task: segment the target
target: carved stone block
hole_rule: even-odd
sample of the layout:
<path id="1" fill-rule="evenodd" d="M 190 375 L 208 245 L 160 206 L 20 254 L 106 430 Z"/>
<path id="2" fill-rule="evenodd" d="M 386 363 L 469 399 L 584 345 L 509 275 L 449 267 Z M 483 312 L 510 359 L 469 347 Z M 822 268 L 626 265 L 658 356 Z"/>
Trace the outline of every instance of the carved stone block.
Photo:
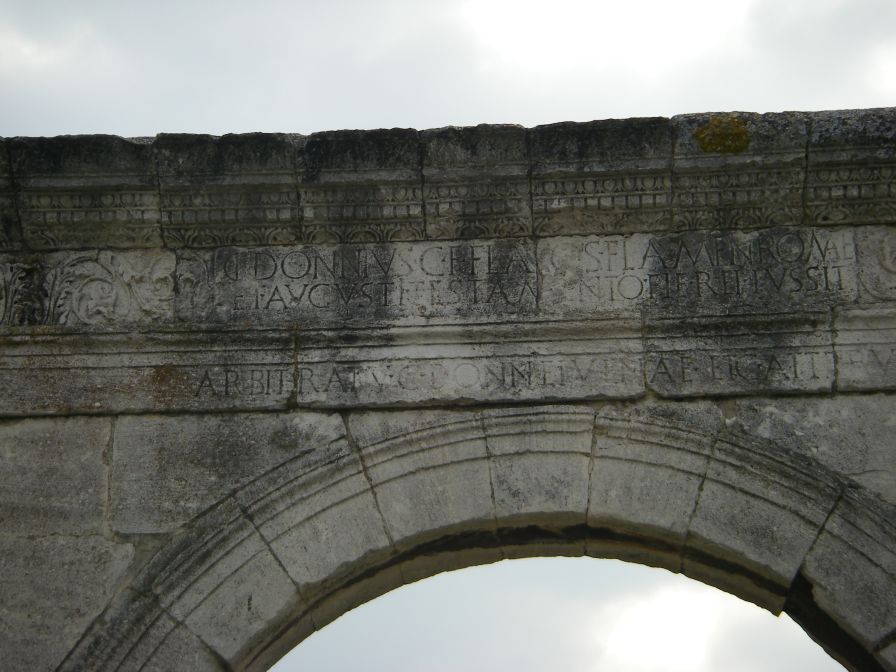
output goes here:
<path id="1" fill-rule="evenodd" d="M 561 525 L 582 520 L 587 509 L 594 416 L 590 409 L 565 406 L 511 410 L 486 411 L 481 415 L 491 464 L 496 516 L 503 521 L 521 518 L 547 525 L 553 523 Z"/>
<path id="2" fill-rule="evenodd" d="M 0 422 L 0 535 L 33 536 L 55 534 L 84 534 L 101 532 L 104 527 L 107 492 L 107 466 L 103 463 L 102 452 L 110 446 L 110 420 L 102 418 L 61 418 L 57 419 L 28 419 Z"/>
<path id="3" fill-rule="evenodd" d="M 597 121 L 583 124 L 563 123 L 535 127 L 530 132 L 534 232 L 540 236 L 578 234 L 619 233 L 666 230 L 670 227 L 672 134 L 669 119 L 647 118 L 641 119 Z"/>
<path id="4" fill-rule="evenodd" d="M 173 317 L 175 289 L 174 281 L 175 259 L 174 253 L 162 250 L 148 251 L 101 251 L 54 253 L 46 256 L 42 296 L 45 301 L 42 323 L 78 328 L 106 329 L 137 324 L 154 325 L 171 321 Z"/>
<path id="5" fill-rule="evenodd" d="M 251 245 L 294 244 L 301 241 L 301 213 L 298 200 L 296 154 L 305 139 L 300 136 L 281 134 L 256 134 L 213 136 L 162 134 L 155 140 L 154 147 L 158 162 L 164 240 L 168 247 L 210 247 L 226 245 Z"/>
<path id="6" fill-rule="evenodd" d="M 432 239 L 494 238 L 528 236 L 532 231 L 529 202 L 528 161 L 525 129 L 518 126 L 494 126 L 482 125 L 471 128 L 446 128 L 425 131 L 421 134 L 426 224 L 427 236 Z"/>
<path id="7" fill-rule="evenodd" d="M 287 246 L 274 248 L 221 248 L 209 253 L 179 255 L 178 286 L 191 289 L 177 295 L 177 313 L 184 322 L 200 317 L 209 323 L 312 328 L 359 326 L 373 327 L 428 323 L 432 320 L 492 320 L 536 313 L 538 302 L 538 288 L 535 258 L 531 240 L 500 240 L 412 243 Z"/>
<path id="8" fill-rule="evenodd" d="M 121 533 L 160 533 L 176 529 L 219 499 L 222 491 L 230 491 L 323 442 L 342 430 L 341 422 L 320 414 L 304 413 L 295 415 L 238 414 L 229 416 L 223 421 L 215 415 L 120 417 L 115 427 L 111 484 L 112 528 Z"/>
<path id="9" fill-rule="evenodd" d="M 5 141 L 0 154 L 0 253 L 20 248 L 22 241 L 20 224 L 16 207 L 13 177 L 9 160 L 9 154 L 6 150 Z"/>
<path id="10" fill-rule="evenodd" d="M 812 113 L 811 118 L 811 136 L 808 151 L 808 171 L 805 196 L 808 222 L 817 225 L 874 224 L 891 224 L 896 221 L 896 110 L 890 109 L 825 112 Z"/>
<path id="11" fill-rule="evenodd" d="M 837 389 L 844 391 L 869 390 L 883 390 L 896 388 L 896 312 L 892 309 L 848 310 L 837 311 L 834 323 L 834 344 L 837 361 Z"/>
<path id="12" fill-rule="evenodd" d="M 671 119 L 675 132 L 675 148 L 673 185 L 675 229 L 747 229 L 798 225 L 803 222 L 802 203 L 807 137 L 806 116 L 800 113 L 764 114 L 731 113 L 679 115 Z"/>
<path id="13" fill-rule="evenodd" d="M 641 310 L 652 316 L 671 316 L 780 312 L 797 309 L 816 310 L 854 301 L 857 294 L 856 261 L 852 231 L 790 227 L 751 232 L 729 231 L 676 233 L 663 235 L 635 234 L 624 236 L 557 237 L 538 241 L 538 255 L 543 309 L 547 314 L 578 315 L 621 315 Z"/>
<path id="14" fill-rule="evenodd" d="M 11 672 L 32 672 L 36 670 L 55 670 L 95 618 L 99 616 L 114 593 L 116 585 L 123 576 L 134 554 L 134 548 L 129 544 L 114 543 L 100 536 L 77 536 L 61 535 L 32 539 L 10 538 L 0 534 L 0 619 L 5 625 L 0 630 L 0 649 L 3 653 L 3 668 Z"/>
<path id="15" fill-rule="evenodd" d="M 437 353 L 429 346 L 416 343 L 416 333 L 388 345 L 357 343 L 341 349 L 335 358 L 332 349 L 311 347 L 299 349 L 296 379 L 296 402 L 312 406 L 403 405 L 425 403 L 448 399 L 464 402 L 506 400 L 592 398 L 627 398 L 643 394 L 641 341 L 637 331 L 620 330 L 562 345 L 514 334 L 512 329 L 504 329 L 505 339 L 500 345 L 488 342 L 486 335 L 495 333 L 494 327 L 477 335 L 471 331 L 458 343 L 449 342 L 458 335 L 446 333 Z"/>
<path id="16" fill-rule="evenodd" d="M 361 413 L 349 415 L 349 429 L 359 448 L 390 534 L 399 549 L 428 541 L 427 533 L 437 529 L 460 532 L 467 528 L 494 527 L 495 513 L 486 445 L 480 420 L 473 412 L 414 411 L 408 412 Z"/>
<path id="17" fill-rule="evenodd" d="M 372 131 L 341 131 L 311 134 L 299 153 L 300 194 L 304 228 L 304 243 L 376 243 L 426 239 L 420 167 L 418 133 L 410 128 Z"/>
<path id="18" fill-rule="evenodd" d="M 0 396 L 0 415 L 130 412 L 147 412 L 157 410 L 201 411 L 235 409 L 285 409 L 293 394 L 293 339 L 290 334 L 263 334 L 234 336 L 207 334 L 197 335 L 155 334 L 141 347 L 128 335 L 49 337 L 38 338 L 6 337 L 1 340 L 5 355 L 0 360 L 0 384 L 7 392 Z"/>
<path id="19" fill-rule="evenodd" d="M 784 587 L 789 586 L 803 564 L 839 495 L 837 483 L 830 473 L 811 462 L 781 453 L 760 441 L 738 442 L 726 439 L 716 443 L 689 527 L 685 553 L 684 574 L 699 580 L 713 579 L 716 585 L 750 595 L 755 602 L 773 611 L 780 610 L 784 604 Z M 737 555 L 737 561 L 751 579 L 699 561 L 701 553 L 718 554 L 721 546 Z"/>
<path id="20" fill-rule="evenodd" d="M 111 136 L 61 136 L 53 138 L 14 138 L 7 141 L 12 161 L 12 169 L 18 189 L 18 208 L 25 245 L 32 249 L 49 250 L 76 248 L 143 248 L 161 245 L 159 199 L 153 150 L 149 141 L 144 139 L 127 139 Z"/>
<path id="21" fill-rule="evenodd" d="M 896 300 L 896 227 L 868 226 L 855 229 L 861 298 L 863 303 L 876 303 Z"/>
<path id="22" fill-rule="evenodd" d="M 818 392 L 832 390 L 834 383 L 834 358 L 829 314 L 793 315 L 761 319 L 707 318 L 688 320 L 652 320 L 647 323 L 645 337 L 645 371 L 647 386 L 663 396 L 693 396 L 793 392 Z"/>

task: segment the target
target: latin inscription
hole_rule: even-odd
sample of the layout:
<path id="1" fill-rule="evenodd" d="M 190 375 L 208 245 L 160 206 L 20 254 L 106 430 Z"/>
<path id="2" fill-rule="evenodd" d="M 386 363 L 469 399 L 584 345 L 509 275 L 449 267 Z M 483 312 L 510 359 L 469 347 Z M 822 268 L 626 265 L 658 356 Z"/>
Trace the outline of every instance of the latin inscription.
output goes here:
<path id="1" fill-rule="evenodd" d="M 276 397 L 285 395 L 288 391 L 287 386 L 291 384 L 292 371 L 286 368 L 250 367 L 219 367 L 202 369 L 195 389 L 194 397 Z"/>
<path id="2" fill-rule="evenodd" d="M 830 389 L 834 375 L 831 350 L 795 348 L 786 346 L 778 348 L 679 351 L 673 352 L 653 352 L 648 357 L 646 365 L 647 385 L 663 394 L 679 395 L 740 393 L 750 391 L 794 390 L 811 391 Z"/>
<path id="3" fill-rule="evenodd" d="M 694 354 L 666 353 L 655 355 L 648 367 L 648 382 L 652 384 L 673 383 L 687 383 L 709 380 L 717 382 L 771 384 L 782 381 L 816 380 L 820 378 L 815 358 L 830 359 L 830 352 L 814 351 L 794 353 L 769 351 L 755 351 L 744 353 L 700 353 Z"/>
<path id="4" fill-rule="evenodd" d="M 335 314 L 351 319 L 450 314 L 477 309 L 505 314 L 532 312 L 539 302 L 535 256 L 528 247 L 514 240 L 480 244 L 450 244 L 375 246 L 308 247 L 280 250 L 276 248 L 225 251 L 216 255 L 214 276 L 219 298 L 218 309 L 237 317 L 249 314 Z"/>
<path id="5" fill-rule="evenodd" d="M 534 242 L 528 239 L 328 245 L 234 248 L 181 255 L 179 286 L 186 289 L 177 296 L 181 320 L 200 313 L 215 322 L 233 322 L 259 325 L 300 324 L 305 328 L 328 328 L 348 323 L 375 326 L 424 323 L 431 319 L 447 320 L 476 318 L 515 321 L 537 316 L 580 317 L 621 310 L 690 314 L 696 310 L 703 314 L 799 309 L 812 310 L 855 301 L 857 294 L 856 250 L 852 230 L 792 227 L 757 231 L 691 232 L 660 236 L 641 234 L 622 236 L 554 237 Z"/>
<path id="6" fill-rule="evenodd" d="M 544 395 L 550 396 L 631 397 L 643 393 L 642 357 L 631 344 L 613 352 L 562 354 L 534 353 L 514 355 L 425 358 L 329 361 L 312 353 L 301 357 L 295 368 L 254 366 L 208 367 L 194 372 L 193 395 L 198 400 L 223 401 L 229 398 L 261 399 L 294 398 L 297 403 L 324 404 L 402 402 L 443 397 L 448 398 L 491 399 L 497 396 L 509 398 L 537 398 Z"/>
<path id="7" fill-rule="evenodd" d="M 606 309 L 645 306 L 653 310 L 688 310 L 696 306 L 706 312 L 736 308 L 755 309 L 770 306 L 789 306 L 850 300 L 855 294 L 855 250 L 851 235 L 843 232 L 814 229 L 779 229 L 752 233 L 732 232 L 681 234 L 665 236 L 590 237 L 583 242 L 566 239 L 546 242 L 539 255 L 546 276 L 552 276 L 554 282 L 545 282 L 545 307 Z"/>
<path id="8" fill-rule="evenodd" d="M 439 393 L 447 390 L 466 391 L 496 390 L 507 391 L 564 389 L 568 386 L 614 388 L 635 382 L 641 375 L 639 362 L 614 355 L 595 355 L 570 357 L 500 357 L 475 359 L 400 361 L 369 363 L 340 363 L 323 362 L 313 365 L 299 367 L 297 381 L 299 396 L 308 395 L 312 397 L 330 393 L 354 395 L 364 391 L 382 393 L 394 389 L 409 392 Z"/>

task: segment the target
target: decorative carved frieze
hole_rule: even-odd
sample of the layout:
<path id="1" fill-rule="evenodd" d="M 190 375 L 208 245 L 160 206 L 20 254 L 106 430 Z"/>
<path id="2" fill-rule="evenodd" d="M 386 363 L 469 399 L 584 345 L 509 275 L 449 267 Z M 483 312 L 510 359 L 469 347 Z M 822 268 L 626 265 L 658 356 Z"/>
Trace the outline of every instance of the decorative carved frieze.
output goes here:
<path id="1" fill-rule="evenodd" d="M 666 230 L 670 227 L 672 131 L 669 119 L 644 119 L 599 121 L 582 124 L 565 123 L 536 127 L 530 131 L 530 147 L 532 206 L 535 233 L 540 236 L 612 233 Z"/>
<path id="2" fill-rule="evenodd" d="M 25 245 L 36 250 L 109 247 L 114 248 L 140 248 L 155 247 L 161 244 L 158 187 L 152 143 L 146 139 L 128 140 L 112 136 L 62 136 L 54 138 L 15 138 L 8 140 L 12 171 L 17 189 L 17 208 Z"/>
<path id="3" fill-rule="evenodd" d="M 675 144 L 673 178 L 673 224 L 675 229 L 742 229 L 800 225 L 803 221 L 802 206 L 807 138 L 807 120 L 805 115 L 793 113 L 760 115 L 755 113 L 681 115 L 672 119 L 675 130 Z"/>
<path id="4" fill-rule="evenodd" d="M 822 225 L 896 224 L 896 116 L 891 108 L 846 112 L 822 112 L 811 115 L 811 140 L 808 151 L 808 171 L 805 192 L 807 216 L 809 222 Z"/>
<path id="5" fill-rule="evenodd" d="M 308 137 L 299 156 L 300 194 L 304 230 L 303 243 L 389 242 L 426 239 L 425 230 L 417 132 L 410 129 L 393 129 L 373 131 L 341 131 L 314 134 Z"/>
<path id="6" fill-rule="evenodd" d="M 278 134 L 225 135 L 219 138 L 208 136 L 166 135 L 157 137 L 155 149 L 158 158 L 163 237 L 168 247 L 213 247 L 227 245 L 268 245 L 297 243 L 301 240 L 301 216 L 296 178 L 296 154 L 303 141 L 301 137 Z"/>
<path id="7" fill-rule="evenodd" d="M 434 239 L 455 239 L 531 236 L 532 230 L 529 200 L 528 161 L 525 129 L 517 126 L 482 126 L 471 128 L 448 128 L 426 131 L 421 134 L 427 236 Z"/>

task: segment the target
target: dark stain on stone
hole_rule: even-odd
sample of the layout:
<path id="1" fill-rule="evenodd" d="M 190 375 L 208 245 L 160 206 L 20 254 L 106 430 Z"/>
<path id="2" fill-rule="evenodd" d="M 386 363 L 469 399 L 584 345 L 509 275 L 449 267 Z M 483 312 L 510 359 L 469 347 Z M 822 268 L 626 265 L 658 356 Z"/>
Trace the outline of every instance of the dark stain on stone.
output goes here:
<path id="1" fill-rule="evenodd" d="M 708 153 L 737 154 L 744 151 L 750 146 L 751 136 L 743 121 L 732 115 L 713 115 L 708 122 L 695 130 L 693 135 L 702 150 Z"/>
<path id="2" fill-rule="evenodd" d="M 153 369 L 150 375 L 151 394 L 156 402 L 165 401 L 170 401 L 188 393 L 190 386 L 190 380 L 188 375 L 173 365 L 163 365 Z"/>

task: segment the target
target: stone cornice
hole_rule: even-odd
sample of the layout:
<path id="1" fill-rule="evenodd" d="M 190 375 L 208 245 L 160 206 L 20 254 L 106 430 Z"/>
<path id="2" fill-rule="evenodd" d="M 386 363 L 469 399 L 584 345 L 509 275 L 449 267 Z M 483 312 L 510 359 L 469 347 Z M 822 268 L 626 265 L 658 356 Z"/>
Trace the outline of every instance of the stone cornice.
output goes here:
<path id="1" fill-rule="evenodd" d="M 726 113 L 544 125 L 530 129 L 505 125 L 415 130 L 330 131 L 305 136 L 284 134 L 206 135 L 161 134 L 153 138 L 126 139 L 104 135 L 6 139 L 0 158 L 0 250 L 17 251 L 112 248 L 167 248 L 551 236 L 780 226 L 888 223 L 896 219 L 896 195 L 893 190 L 896 143 L 896 109 L 774 114 Z"/>

